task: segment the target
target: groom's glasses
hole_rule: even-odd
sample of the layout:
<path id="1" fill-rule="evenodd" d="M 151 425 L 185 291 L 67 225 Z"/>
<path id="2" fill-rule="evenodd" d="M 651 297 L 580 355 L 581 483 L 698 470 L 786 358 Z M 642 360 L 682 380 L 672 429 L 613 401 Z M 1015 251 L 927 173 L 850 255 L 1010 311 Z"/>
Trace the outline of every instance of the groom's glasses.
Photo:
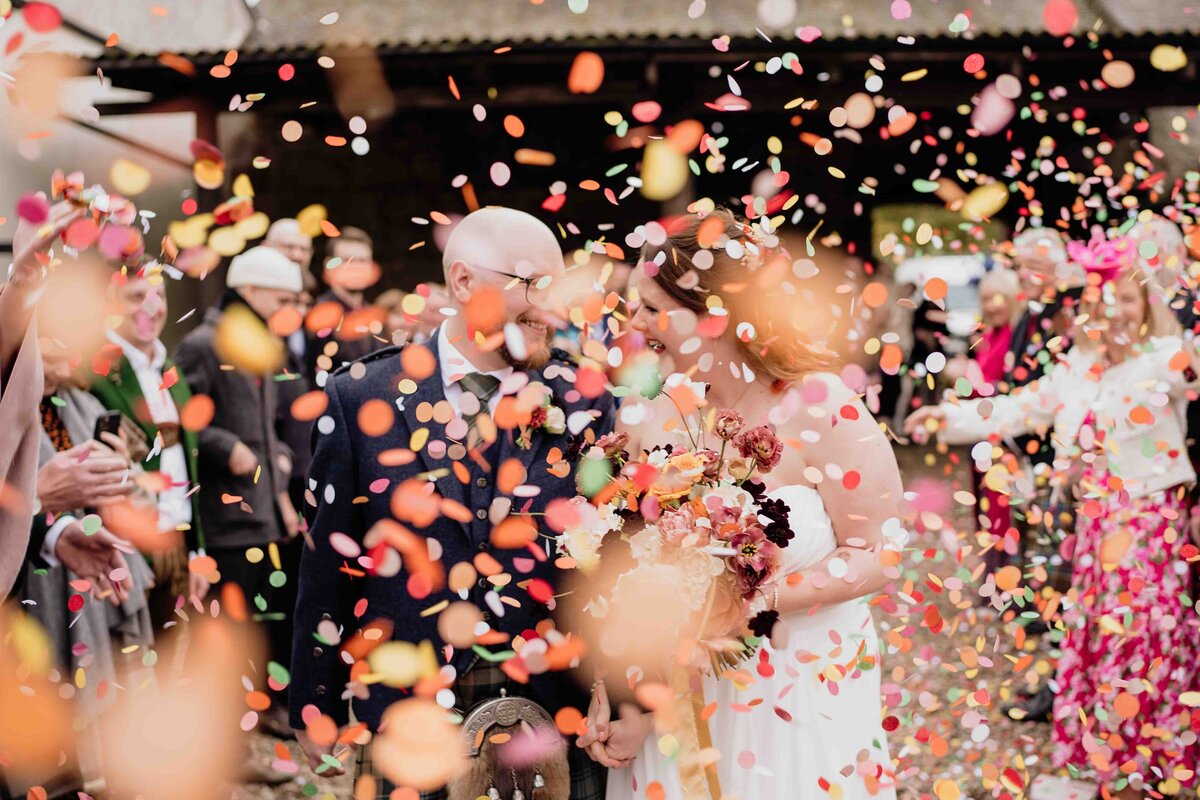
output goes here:
<path id="1" fill-rule="evenodd" d="M 476 268 L 506 277 L 512 280 L 504 289 L 514 288 L 518 285 L 522 285 L 526 302 L 533 304 L 541 304 L 549 294 L 548 290 L 552 280 L 551 276 L 543 276 L 523 277 L 512 273 L 485 267 L 476 267 Z"/>

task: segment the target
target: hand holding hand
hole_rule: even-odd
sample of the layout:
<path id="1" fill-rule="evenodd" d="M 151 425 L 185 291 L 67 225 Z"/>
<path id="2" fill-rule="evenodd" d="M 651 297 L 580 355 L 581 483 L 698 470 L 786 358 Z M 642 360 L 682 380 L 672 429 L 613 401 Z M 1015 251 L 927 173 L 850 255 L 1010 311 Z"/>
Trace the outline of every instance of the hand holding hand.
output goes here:
<path id="1" fill-rule="evenodd" d="M 576 746 L 585 750 L 594 761 L 603 764 L 607 758 L 604 747 L 610 733 L 611 709 L 608 698 L 606 688 L 603 682 L 597 682 L 594 687 L 587 715 L 587 728 L 584 734 L 576 739 Z"/>

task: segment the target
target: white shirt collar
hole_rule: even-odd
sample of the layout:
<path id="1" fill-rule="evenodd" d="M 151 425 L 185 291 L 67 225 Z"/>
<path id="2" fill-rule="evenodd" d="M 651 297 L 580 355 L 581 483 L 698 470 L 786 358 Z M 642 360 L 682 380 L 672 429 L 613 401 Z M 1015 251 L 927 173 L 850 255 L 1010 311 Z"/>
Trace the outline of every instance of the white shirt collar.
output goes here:
<path id="1" fill-rule="evenodd" d="M 438 349 L 439 363 L 444 389 L 454 385 L 466 374 L 481 372 L 471 361 L 467 359 L 455 345 L 450 342 L 445 325 L 438 327 Z M 495 377 L 503 381 L 513 374 L 514 368 L 509 365 L 501 369 L 484 373 Z"/>
<path id="2" fill-rule="evenodd" d="M 115 332 L 110 330 L 106 332 L 107 339 L 121 347 L 123 353 L 135 371 L 149 367 L 161 373 L 167 354 L 165 346 L 161 341 L 156 339 L 154 343 L 154 358 L 148 358 L 144 353 Z"/>

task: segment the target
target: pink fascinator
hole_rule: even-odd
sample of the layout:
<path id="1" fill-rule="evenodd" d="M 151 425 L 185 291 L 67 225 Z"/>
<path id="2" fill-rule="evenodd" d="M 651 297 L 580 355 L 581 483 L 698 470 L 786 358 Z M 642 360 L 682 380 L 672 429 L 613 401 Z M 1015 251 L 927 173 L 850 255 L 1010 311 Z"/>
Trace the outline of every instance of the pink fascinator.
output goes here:
<path id="1" fill-rule="evenodd" d="M 1074 240 L 1067 242 L 1067 252 L 1070 259 L 1082 267 L 1087 273 L 1099 275 L 1101 283 L 1112 281 L 1127 269 L 1133 265 L 1137 252 L 1135 244 L 1129 237 L 1121 236 L 1106 239 L 1102 234 L 1094 233 L 1088 242 Z"/>

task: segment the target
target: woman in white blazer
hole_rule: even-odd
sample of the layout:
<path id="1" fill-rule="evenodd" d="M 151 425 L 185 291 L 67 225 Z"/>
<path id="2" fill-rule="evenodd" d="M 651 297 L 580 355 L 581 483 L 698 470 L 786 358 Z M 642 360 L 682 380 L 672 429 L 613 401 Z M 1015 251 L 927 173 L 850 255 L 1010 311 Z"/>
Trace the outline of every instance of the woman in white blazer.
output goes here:
<path id="1" fill-rule="evenodd" d="M 1073 490 L 1078 507 L 1076 530 L 1064 549 L 1073 555 L 1072 589 L 1061 599 L 1063 628 L 1054 713 L 1057 767 L 1070 766 L 1108 786 L 1110 793 L 1132 797 L 1152 788 L 1165 794 L 1194 784 L 1200 709 L 1189 705 L 1200 655 L 1197 614 L 1191 609 L 1191 564 L 1198 551 L 1187 539 L 1187 488 L 1197 480 L 1185 447 L 1185 404 L 1197 389 L 1195 346 L 1180 337 L 1177 325 L 1138 263 L 1131 241 L 1115 239 L 1075 248 L 1074 256 L 1089 270 L 1088 284 L 1075 320 L 1075 344 L 1042 379 L 1007 396 L 957 402 L 950 400 L 915 411 L 904 426 L 919 439 L 934 431 L 949 444 L 966 444 L 1053 427 L 1056 478 Z"/>

